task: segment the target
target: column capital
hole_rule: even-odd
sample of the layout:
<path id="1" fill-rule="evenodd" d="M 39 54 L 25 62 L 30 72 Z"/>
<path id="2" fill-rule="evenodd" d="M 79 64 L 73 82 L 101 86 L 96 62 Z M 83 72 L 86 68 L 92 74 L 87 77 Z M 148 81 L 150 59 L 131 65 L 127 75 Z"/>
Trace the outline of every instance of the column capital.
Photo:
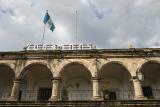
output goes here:
<path id="1" fill-rule="evenodd" d="M 97 77 L 92 77 L 92 82 L 94 80 L 99 81 L 101 79 Z"/>
<path id="2" fill-rule="evenodd" d="M 131 81 L 136 82 L 141 82 L 141 80 L 139 80 L 138 76 L 132 76 Z"/>
<path id="3" fill-rule="evenodd" d="M 61 77 L 53 77 L 52 80 L 61 80 Z"/>
<path id="4" fill-rule="evenodd" d="M 23 80 L 19 79 L 16 79 L 15 78 L 14 83 L 19 83 Z"/>
<path id="5" fill-rule="evenodd" d="M 134 80 L 138 80 L 138 77 L 136 76 L 132 76 L 130 80 L 133 81 Z"/>
<path id="6" fill-rule="evenodd" d="M 138 79 L 138 77 L 137 76 L 133 76 L 130 78 L 134 79 Z"/>

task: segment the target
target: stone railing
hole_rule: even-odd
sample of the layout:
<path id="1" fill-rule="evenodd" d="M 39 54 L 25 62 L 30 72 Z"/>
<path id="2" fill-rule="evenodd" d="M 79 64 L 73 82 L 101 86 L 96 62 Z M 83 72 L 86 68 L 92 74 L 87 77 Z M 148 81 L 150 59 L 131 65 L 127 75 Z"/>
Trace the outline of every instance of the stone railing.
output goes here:
<path id="1" fill-rule="evenodd" d="M 88 101 L 92 100 L 92 95 L 93 91 L 91 90 L 69 90 L 64 93 L 63 91 L 59 91 L 59 97 L 60 101 Z M 37 90 L 22 90 L 21 92 L 20 90 L 18 97 L 17 95 L 17 100 L 20 101 L 48 101 L 51 96 L 51 90 L 46 91 L 42 92 L 40 92 Z M 107 93 L 101 92 L 101 98 L 104 100 L 122 100 L 134 100 L 134 90 L 130 90 L 112 89 L 114 90 L 109 90 Z M 148 100 L 160 100 L 160 89 L 154 89 L 150 90 L 145 90 L 144 95 Z M 4 90 L 0 90 L 0 101 L 6 101 L 9 97 L 11 93 L 11 91 Z"/>

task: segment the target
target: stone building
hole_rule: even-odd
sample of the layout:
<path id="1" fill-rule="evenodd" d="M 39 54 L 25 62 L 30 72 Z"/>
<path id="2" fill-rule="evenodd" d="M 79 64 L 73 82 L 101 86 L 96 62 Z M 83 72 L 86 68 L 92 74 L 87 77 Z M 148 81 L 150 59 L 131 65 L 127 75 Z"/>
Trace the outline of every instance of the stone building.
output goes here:
<path id="1" fill-rule="evenodd" d="M 130 48 L 128 49 L 101 49 L 79 50 L 68 50 L 38 51 L 30 51 L 6 52 L 0 52 L 0 101 L 42 101 L 46 100 L 53 101 L 57 101 L 68 100 L 66 101 L 81 100 L 141 100 L 160 99 L 160 77 L 160 49 L 156 48 L 150 48 L 140 49 Z"/>

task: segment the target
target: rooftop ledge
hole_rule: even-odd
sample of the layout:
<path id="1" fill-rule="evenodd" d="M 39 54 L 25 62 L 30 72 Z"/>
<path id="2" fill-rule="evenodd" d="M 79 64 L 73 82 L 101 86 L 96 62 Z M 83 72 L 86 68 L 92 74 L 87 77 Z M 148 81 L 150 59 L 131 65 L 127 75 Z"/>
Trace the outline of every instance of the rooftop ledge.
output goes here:
<path id="1" fill-rule="evenodd" d="M 117 49 L 97 49 L 95 45 L 91 44 L 81 44 L 57 45 L 49 45 L 43 44 L 45 45 L 30 44 L 32 45 L 28 45 L 21 51 L 16 51 L 4 52 L 0 52 L 0 59 L 9 58 L 63 58 L 76 58 L 80 57 L 83 58 L 106 57 L 160 57 L 160 48 L 135 48 L 129 47 L 131 48 Z"/>
<path id="2" fill-rule="evenodd" d="M 60 58 L 98 58 L 96 57 L 100 58 L 115 57 L 121 57 L 119 58 L 126 57 L 160 57 L 160 48 L 127 48 L 129 49 L 125 48 L 127 49 L 95 49 L 77 50 L 28 50 L 16 51 L 4 52 L 0 52 L 0 59 L 9 59 L 22 58 L 26 59 L 31 58 L 49 58 L 53 59 Z"/>

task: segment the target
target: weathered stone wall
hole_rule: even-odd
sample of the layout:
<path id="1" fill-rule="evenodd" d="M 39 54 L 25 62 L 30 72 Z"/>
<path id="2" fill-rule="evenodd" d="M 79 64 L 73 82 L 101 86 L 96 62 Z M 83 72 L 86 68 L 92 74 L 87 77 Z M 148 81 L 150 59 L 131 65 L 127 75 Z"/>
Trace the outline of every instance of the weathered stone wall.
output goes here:
<path id="1" fill-rule="evenodd" d="M 84 65 L 91 73 L 92 77 L 96 77 L 97 75 L 97 69 L 98 67 L 99 71 L 106 65 L 110 63 L 118 63 L 125 67 L 129 72 L 132 76 L 135 76 L 137 71 L 138 73 L 140 68 L 146 63 L 151 61 L 160 63 L 160 50 L 158 49 L 119 49 L 107 50 L 101 50 L 71 51 L 60 51 L 38 52 L 25 52 L 27 51 L 21 52 L 0 52 L 0 65 L 6 65 L 10 67 L 13 71 L 15 73 L 15 77 L 20 79 L 24 72 L 25 74 L 25 69 L 33 64 L 41 64 L 47 66 L 51 71 L 54 77 L 58 77 L 65 66 L 66 66 L 73 63 L 78 63 Z"/>
<path id="2" fill-rule="evenodd" d="M 83 65 L 90 73 L 93 80 L 93 89 L 97 89 L 93 92 L 93 96 L 98 97 L 99 93 L 99 88 L 98 90 L 99 84 L 100 74 L 104 67 L 110 64 L 118 64 L 125 68 L 126 70 L 129 74 L 131 78 L 130 79 L 137 76 L 137 72 L 140 72 L 141 68 L 147 63 L 149 62 L 153 62 L 160 63 L 160 49 L 107 49 L 105 50 L 84 50 L 78 51 L 80 50 L 72 51 L 31 51 L 11 52 L 0 52 L 0 65 L 4 65 L 9 67 L 15 75 L 15 80 L 17 81 L 21 80 L 26 73 L 28 73 L 28 69 L 34 65 L 38 64 L 41 65 L 46 66 L 49 71 L 51 72 L 52 76 L 52 78 L 57 78 L 61 77 L 61 73 L 64 71 L 65 67 L 75 63 L 78 64 Z M 139 81 L 135 77 L 133 81 L 136 93 L 134 93 L 138 96 L 141 96 L 142 92 L 141 85 Z M 14 82 L 13 87 L 15 86 L 15 90 L 19 87 L 18 82 Z M 54 84 L 54 81 L 52 87 L 58 87 L 57 83 Z M 16 94 L 16 91 L 14 92 L 14 87 L 11 92 Z M 54 91 L 53 95 L 53 97 L 55 93 Z M 124 80 L 124 84 L 126 84 Z M 117 86 L 119 85 L 114 85 Z"/>

